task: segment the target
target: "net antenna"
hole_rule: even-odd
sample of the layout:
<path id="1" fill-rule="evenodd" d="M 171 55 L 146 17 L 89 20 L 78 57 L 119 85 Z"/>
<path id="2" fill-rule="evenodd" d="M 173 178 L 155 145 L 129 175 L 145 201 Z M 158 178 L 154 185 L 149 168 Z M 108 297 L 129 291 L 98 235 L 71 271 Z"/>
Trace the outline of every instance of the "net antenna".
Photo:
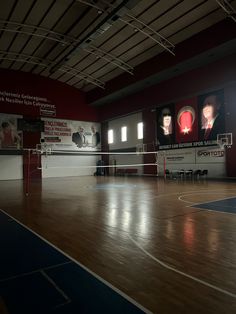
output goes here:
<path id="1" fill-rule="evenodd" d="M 52 147 L 46 143 L 44 142 L 41 143 L 36 145 L 36 149 L 35 150 L 36 154 L 41 155 L 45 155 L 47 158 L 47 156 L 52 154 Z"/>
<path id="2" fill-rule="evenodd" d="M 223 133 L 221 134 L 217 134 L 217 143 L 221 149 L 227 148 L 231 148 L 233 144 L 233 140 L 232 133 Z"/>
<path id="3" fill-rule="evenodd" d="M 139 155 L 143 153 L 143 152 L 147 152 L 147 144 L 140 143 L 136 145 L 136 154 Z"/>

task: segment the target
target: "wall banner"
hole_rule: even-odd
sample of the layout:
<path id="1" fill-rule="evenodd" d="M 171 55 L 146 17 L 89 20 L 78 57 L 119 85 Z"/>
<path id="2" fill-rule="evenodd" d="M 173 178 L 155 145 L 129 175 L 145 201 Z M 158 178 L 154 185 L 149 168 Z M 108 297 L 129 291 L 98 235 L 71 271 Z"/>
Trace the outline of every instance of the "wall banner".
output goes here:
<path id="1" fill-rule="evenodd" d="M 159 150 L 175 149 L 179 148 L 212 146 L 216 145 L 217 135 L 225 132 L 225 121 L 224 98 L 224 90 L 217 90 L 209 93 L 197 96 L 190 99 L 186 99 L 174 104 L 167 105 L 157 108 L 157 142 L 159 146 Z"/>
<path id="2" fill-rule="evenodd" d="M 199 163 L 224 163 L 225 161 L 225 150 L 217 147 L 216 148 L 208 149 L 197 149 L 196 152 L 196 162 Z"/>
<path id="3" fill-rule="evenodd" d="M 164 157 L 165 157 L 167 166 L 171 164 L 178 164 L 183 166 L 187 164 L 198 164 L 225 163 L 225 150 L 218 147 L 213 147 L 215 148 L 195 148 L 176 150 L 168 150 L 164 152 L 160 152 L 158 156 L 158 163 L 162 165 L 164 161 Z"/>
<path id="4" fill-rule="evenodd" d="M 93 151 L 100 150 L 101 146 L 100 125 L 99 123 L 87 122 L 67 120 L 58 119 L 42 118 L 44 122 L 44 131 L 41 136 L 45 143 L 54 150 L 83 151 Z"/>
<path id="5" fill-rule="evenodd" d="M 183 143 L 179 143 L 168 145 L 163 145 L 159 146 L 159 150 L 167 150 L 171 149 L 186 148 L 200 147 L 209 146 L 217 146 L 217 141 L 215 140 L 203 140 L 205 141 L 191 142 Z"/>
<path id="6" fill-rule="evenodd" d="M 22 135 L 22 131 L 17 130 L 17 120 L 18 118 L 22 118 L 22 116 L 18 115 L 5 114 L 1 113 L 0 114 L 0 149 L 4 150 L 13 149 L 22 149 L 23 145 Z"/>
<path id="7" fill-rule="evenodd" d="M 191 164 L 195 163 L 195 150 L 193 149 L 184 149 L 180 150 L 170 150 L 165 152 L 165 154 L 160 154 L 161 157 L 158 156 L 158 163 L 163 163 L 163 159 L 165 155 L 167 165 L 168 164 L 186 164 L 191 163 Z"/>
<path id="8" fill-rule="evenodd" d="M 16 92 L 4 90 L 0 90 L 0 102 L 3 102 L 11 104 L 16 104 L 20 105 L 31 106 L 40 108 L 40 110 L 44 110 L 55 111 L 56 109 L 55 105 L 50 102 L 46 97 L 36 96 L 38 95 L 32 95 Z"/>

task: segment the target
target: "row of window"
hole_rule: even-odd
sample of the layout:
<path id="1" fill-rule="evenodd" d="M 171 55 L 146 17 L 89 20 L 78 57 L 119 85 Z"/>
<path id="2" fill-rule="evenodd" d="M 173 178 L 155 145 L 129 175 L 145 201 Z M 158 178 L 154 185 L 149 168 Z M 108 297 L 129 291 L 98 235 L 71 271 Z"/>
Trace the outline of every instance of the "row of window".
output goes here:
<path id="1" fill-rule="evenodd" d="M 143 122 L 139 122 L 137 125 L 137 139 L 143 139 Z M 127 126 L 123 126 L 122 128 L 121 126 L 121 142 L 126 142 L 128 140 L 127 137 Z M 108 144 L 113 144 L 114 142 L 114 131 L 113 129 L 109 129 L 108 132 Z"/>

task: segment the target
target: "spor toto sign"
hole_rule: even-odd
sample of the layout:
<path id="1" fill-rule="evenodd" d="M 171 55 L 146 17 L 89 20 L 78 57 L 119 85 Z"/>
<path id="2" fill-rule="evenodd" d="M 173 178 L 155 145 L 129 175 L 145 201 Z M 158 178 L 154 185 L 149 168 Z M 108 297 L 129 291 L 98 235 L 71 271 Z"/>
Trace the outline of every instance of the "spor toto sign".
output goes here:
<path id="1" fill-rule="evenodd" d="M 197 153 L 199 157 L 224 157 L 225 152 L 223 151 L 225 150 L 199 150 L 201 151 L 197 151 L 199 152 Z"/>

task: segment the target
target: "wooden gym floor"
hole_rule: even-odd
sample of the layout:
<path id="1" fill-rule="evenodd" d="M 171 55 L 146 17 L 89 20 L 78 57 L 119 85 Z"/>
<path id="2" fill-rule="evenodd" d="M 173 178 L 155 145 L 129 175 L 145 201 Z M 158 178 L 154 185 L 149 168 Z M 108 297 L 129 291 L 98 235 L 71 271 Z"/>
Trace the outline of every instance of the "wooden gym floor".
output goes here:
<path id="1" fill-rule="evenodd" d="M 12 216 L 111 284 L 152 312 L 164 314 L 173 313 L 225 313 L 236 313 L 236 215 L 235 206 L 231 204 L 228 212 L 229 205 L 217 205 L 218 211 L 210 209 L 197 204 L 236 197 L 236 182 L 222 182 L 206 180 L 187 181 L 175 180 L 164 180 L 153 177 L 84 177 L 43 179 L 44 180 L 31 182 L 29 197 L 24 197 L 22 181 L 0 181 L 0 208 Z"/>

